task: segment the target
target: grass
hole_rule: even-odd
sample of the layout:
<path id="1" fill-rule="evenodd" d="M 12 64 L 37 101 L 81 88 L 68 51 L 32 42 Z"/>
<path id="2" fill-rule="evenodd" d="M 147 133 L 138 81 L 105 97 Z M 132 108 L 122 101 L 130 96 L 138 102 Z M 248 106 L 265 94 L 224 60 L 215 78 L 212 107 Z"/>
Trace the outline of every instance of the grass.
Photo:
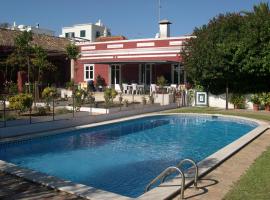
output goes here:
<path id="1" fill-rule="evenodd" d="M 184 107 L 186 108 L 181 108 L 168 111 L 166 112 L 169 113 L 197 113 L 216 114 L 231 115 L 236 116 L 240 116 L 250 118 L 267 121 L 270 121 L 270 112 L 262 111 L 254 112 L 256 111 L 243 110 L 239 109 L 235 110 L 230 109 L 228 110 L 216 108 L 204 107 Z"/>
<path id="2" fill-rule="evenodd" d="M 270 146 L 267 151 L 266 151 L 259 157 L 255 161 L 249 168 L 246 173 L 242 175 L 240 179 L 234 185 L 230 191 L 225 195 L 224 200 L 266 200 L 270 199 Z M 199 108 L 193 107 L 191 108 L 181 108 L 169 111 L 169 113 L 200 113 L 215 114 L 219 114 L 239 116 L 261 120 L 270 121 L 270 112 L 261 111 L 257 112 L 245 110 L 228 110 L 213 108 Z"/>
<path id="3" fill-rule="evenodd" d="M 266 200 L 270 199 L 270 148 L 268 148 L 268 150 L 262 154 L 259 158 L 257 158 L 255 162 L 247 171 L 244 175 L 242 175 L 240 179 L 235 185 L 226 195 L 224 199 L 225 200 Z"/>

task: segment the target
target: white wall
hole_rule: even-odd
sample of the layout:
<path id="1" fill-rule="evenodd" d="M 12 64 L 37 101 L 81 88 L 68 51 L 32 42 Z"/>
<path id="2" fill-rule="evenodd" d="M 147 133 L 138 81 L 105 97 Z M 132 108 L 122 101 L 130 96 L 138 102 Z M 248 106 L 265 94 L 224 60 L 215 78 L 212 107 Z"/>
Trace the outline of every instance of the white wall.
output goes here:
<path id="1" fill-rule="evenodd" d="M 209 105 L 210 107 L 225 108 L 226 106 L 226 99 L 225 94 L 217 95 L 209 94 Z M 246 99 L 246 108 L 248 109 L 252 109 L 253 105 L 252 103 L 248 101 L 248 100 L 250 96 L 251 95 L 245 95 Z M 234 108 L 233 104 L 229 103 L 229 109 L 230 109 Z"/>
<path id="2" fill-rule="evenodd" d="M 82 38 L 92 41 L 92 42 L 96 40 L 96 32 L 98 31 L 100 32 L 100 36 L 102 36 L 106 27 L 102 25 L 102 26 L 97 25 L 93 24 L 80 24 L 70 27 L 63 27 L 62 30 L 62 35 L 61 33 L 60 37 L 65 37 L 65 33 L 75 32 L 75 37 L 80 38 L 80 32 L 81 30 L 85 30 L 86 32 L 86 33 L 85 37 L 81 37 Z"/>

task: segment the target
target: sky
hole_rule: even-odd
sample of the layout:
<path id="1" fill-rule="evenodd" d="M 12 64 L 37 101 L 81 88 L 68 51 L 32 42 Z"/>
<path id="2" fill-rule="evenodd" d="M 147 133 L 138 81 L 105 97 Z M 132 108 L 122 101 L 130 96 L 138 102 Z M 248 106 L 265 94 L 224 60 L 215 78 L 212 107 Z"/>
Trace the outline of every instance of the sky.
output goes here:
<path id="1" fill-rule="evenodd" d="M 113 35 L 123 35 L 130 39 L 141 38 L 152 38 L 158 32 L 159 0 L 69 0 L 1 0 L 0 7 L 0 23 L 7 22 L 12 23 L 16 20 L 16 24 L 33 25 L 39 23 L 41 28 L 47 28 L 56 31 L 56 35 L 60 35 L 62 27 L 80 23 L 94 23 L 101 19 L 102 23 L 109 27 Z M 172 22 L 171 27 L 171 36 L 178 36 L 191 34 L 195 28 L 207 24 L 209 20 L 221 13 L 245 11 L 251 11 L 254 5 L 263 2 L 270 2 L 267 0 L 160 0 L 161 4 L 160 15 L 162 19 L 167 19 Z"/>

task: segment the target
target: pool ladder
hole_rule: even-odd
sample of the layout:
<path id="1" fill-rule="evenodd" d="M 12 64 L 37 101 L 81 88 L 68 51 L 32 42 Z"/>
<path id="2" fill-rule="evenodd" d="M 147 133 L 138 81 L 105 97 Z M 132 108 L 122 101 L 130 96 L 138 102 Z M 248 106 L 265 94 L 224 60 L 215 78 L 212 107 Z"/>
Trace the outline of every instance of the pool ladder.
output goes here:
<path id="1" fill-rule="evenodd" d="M 152 185 L 158 182 L 160 179 L 162 184 L 166 179 L 167 177 L 173 173 L 178 172 L 181 176 L 181 184 L 180 199 L 184 199 L 185 181 L 186 178 L 185 175 L 181 169 L 182 165 L 187 162 L 192 164 L 193 165 L 195 169 L 194 182 L 194 188 L 197 189 L 198 173 L 198 167 L 196 163 L 191 159 L 186 158 L 186 159 L 181 160 L 176 166 L 171 166 L 167 168 L 162 172 L 147 185 L 145 189 L 145 192 L 149 191 Z"/>

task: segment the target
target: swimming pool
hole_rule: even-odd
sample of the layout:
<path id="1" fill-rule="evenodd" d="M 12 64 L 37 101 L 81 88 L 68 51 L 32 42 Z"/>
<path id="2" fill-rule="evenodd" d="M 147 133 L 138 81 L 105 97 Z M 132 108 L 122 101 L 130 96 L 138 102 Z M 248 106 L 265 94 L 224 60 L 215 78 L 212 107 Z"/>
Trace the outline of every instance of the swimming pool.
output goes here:
<path id="1" fill-rule="evenodd" d="M 16 164 L 20 166 L 32 169 L 75 182 L 80 183 L 104 190 L 130 197 L 137 197 L 143 193 L 145 187 L 149 182 L 152 179 L 168 166 L 174 165 L 181 159 L 188 157 L 193 159 L 198 162 L 255 128 L 258 124 L 240 120 L 233 120 L 229 118 L 204 116 L 163 115 L 159 115 L 91 128 L 82 129 L 66 133 L 16 142 L 5 143 L 0 145 L 0 159 Z"/>

